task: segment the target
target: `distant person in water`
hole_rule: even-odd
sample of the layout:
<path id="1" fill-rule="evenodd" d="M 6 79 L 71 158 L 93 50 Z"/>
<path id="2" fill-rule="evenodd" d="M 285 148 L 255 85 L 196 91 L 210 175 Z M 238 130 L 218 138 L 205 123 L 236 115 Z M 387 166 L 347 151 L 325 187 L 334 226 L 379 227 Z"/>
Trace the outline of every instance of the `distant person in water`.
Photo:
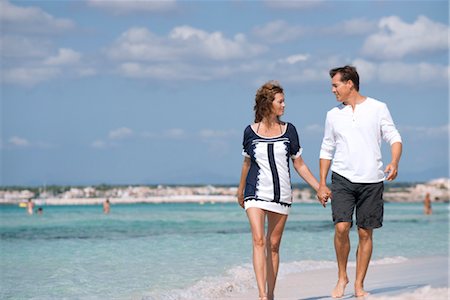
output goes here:
<path id="1" fill-rule="evenodd" d="M 37 214 L 40 215 L 42 215 L 43 211 L 43 208 L 41 207 L 40 206 L 37 210 Z"/>
<path id="2" fill-rule="evenodd" d="M 237 195 L 237 199 L 240 206 L 245 209 L 251 228 L 253 244 L 253 265 L 259 293 L 259 300 L 273 300 L 274 292 L 279 265 L 279 249 L 284 228 L 292 202 L 292 192 L 290 178 L 290 159 L 296 171 L 314 190 L 318 190 L 319 184 L 301 157 L 302 150 L 296 128 L 293 124 L 281 121 L 280 117 L 284 114 L 285 106 L 284 90 L 277 81 L 269 81 L 260 87 L 256 92 L 254 108 L 255 114 L 254 123 L 246 127 L 243 138 L 243 153 L 244 158 Z M 267 217 L 267 233 L 265 233 L 265 221 Z"/>
<path id="3" fill-rule="evenodd" d="M 34 204 L 31 198 L 29 198 L 27 204 L 27 213 L 30 215 L 34 214 L 33 213 L 34 208 Z"/>
<path id="4" fill-rule="evenodd" d="M 109 214 L 110 212 L 110 202 L 108 198 L 104 201 L 103 206 L 103 210 L 104 214 Z"/>
<path id="5" fill-rule="evenodd" d="M 426 193 L 426 195 L 424 201 L 424 214 L 426 215 L 430 215 L 432 214 L 432 210 L 431 203 L 430 193 Z"/>

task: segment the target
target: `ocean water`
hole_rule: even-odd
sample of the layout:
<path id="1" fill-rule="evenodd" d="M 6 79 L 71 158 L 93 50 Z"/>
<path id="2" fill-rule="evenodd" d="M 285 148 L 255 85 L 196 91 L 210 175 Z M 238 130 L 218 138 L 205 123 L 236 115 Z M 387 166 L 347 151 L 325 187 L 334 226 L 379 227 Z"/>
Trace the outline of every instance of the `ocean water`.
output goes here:
<path id="1" fill-rule="evenodd" d="M 101 206 L 45 206 L 43 214 L 28 216 L 23 208 L 16 206 L 0 206 L 0 299 L 212 299 L 223 296 L 234 290 L 243 290 L 256 286 L 251 263 L 251 236 L 245 212 L 236 204 L 192 204 L 144 204 L 112 205 L 110 215 L 103 215 Z M 388 263 L 427 256 L 448 256 L 449 222 L 449 204 L 434 204 L 432 216 L 424 216 L 422 204 L 386 203 L 384 226 L 374 232 L 373 263 Z M 330 207 L 323 208 L 318 204 L 303 204 L 295 203 L 291 210 L 282 239 L 280 275 L 313 269 L 334 267 L 333 229 Z M 352 228 L 351 237 L 352 247 L 349 261 L 354 261 L 358 233 Z"/>

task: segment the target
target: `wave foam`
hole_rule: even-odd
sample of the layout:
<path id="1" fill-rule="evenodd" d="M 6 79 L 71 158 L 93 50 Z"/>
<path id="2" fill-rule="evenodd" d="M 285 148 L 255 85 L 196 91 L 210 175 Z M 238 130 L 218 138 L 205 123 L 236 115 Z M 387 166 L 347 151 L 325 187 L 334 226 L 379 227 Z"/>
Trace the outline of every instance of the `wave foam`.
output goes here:
<path id="1" fill-rule="evenodd" d="M 367 300 L 422 300 L 426 299 L 441 300 L 445 300 L 450 299 L 450 292 L 449 288 L 432 288 L 429 286 L 425 286 L 410 293 L 406 293 L 398 295 L 392 296 L 382 296 L 378 297 L 374 296 L 370 296 Z"/>
<path id="2" fill-rule="evenodd" d="M 212 276 L 203 278 L 193 285 L 184 289 L 176 289 L 168 291 L 158 292 L 151 292 L 143 297 L 142 300 L 154 300 L 158 299 L 177 300 L 208 299 L 221 298 L 226 297 L 232 293 L 240 293 L 256 287 L 253 268 L 252 264 L 246 264 L 234 267 L 226 271 L 224 275 L 218 276 Z M 332 268 L 336 267 L 336 261 L 322 261 L 306 260 L 304 261 L 297 261 L 285 263 L 280 263 L 279 272 L 279 278 L 291 274 L 300 273 L 315 270 Z M 399 263 L 407 261 L 407 258 L 398 256 L 400 257 L 392 257 L 384 258 L 372 261 L 371 264 L 377 265 Z M 349 266 L 355 265 L 355 262 L 349 262 Z"/>

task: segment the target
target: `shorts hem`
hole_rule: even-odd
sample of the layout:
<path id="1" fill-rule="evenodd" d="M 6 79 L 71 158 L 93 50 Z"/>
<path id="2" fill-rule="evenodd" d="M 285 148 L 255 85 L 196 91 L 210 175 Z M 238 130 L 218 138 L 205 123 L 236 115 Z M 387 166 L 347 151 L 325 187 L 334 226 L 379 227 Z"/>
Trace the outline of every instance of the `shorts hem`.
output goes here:
<path id="1" fill-rule="evenodd" d="M 380 228 L 384 225 L 380 224 L 370 226 L 360 225 L 357 224 L 358 229 L 359 228 L 366 229 L 375 229 Z"/>

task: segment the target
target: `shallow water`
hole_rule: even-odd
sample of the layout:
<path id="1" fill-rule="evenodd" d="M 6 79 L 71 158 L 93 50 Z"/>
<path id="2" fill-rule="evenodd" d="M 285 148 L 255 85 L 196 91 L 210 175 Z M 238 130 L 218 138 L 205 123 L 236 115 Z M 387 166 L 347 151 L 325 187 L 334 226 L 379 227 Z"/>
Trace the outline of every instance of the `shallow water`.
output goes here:
<path id="1" fill-rule="evenodd" d="M 28 216 L 23 209 L 16 206 L 0 206 L 1 268 L 0 299 L 147 299 L 212 298 L 231 289 L 244 289 L 254 282 L 251 264 L 251 237 L 245 212 L 235 204 L 192 204 L 148 204 L 112 205 L 110 215 L 103 215 L 101 206 L 45 206 L 43 215 Z M 422 204 L 402 204 L 386 203 L 384 227 L 374 232 L 374 260 L 411 258 L 422 256 L 448 255 L 448 204 L 433 204 L 433 216 L 423 216 Z M 317 204 L 297 204 L 293 206 L 287 223 L 281 247 L 281 273 L 333 266 L 334 254 L 332 239 L 334 234 L 330 207 L 324 208 Z M 350 260 L 354 257 L 357 236 L 354 228 L 351 233 L 352 249 Z"/>

